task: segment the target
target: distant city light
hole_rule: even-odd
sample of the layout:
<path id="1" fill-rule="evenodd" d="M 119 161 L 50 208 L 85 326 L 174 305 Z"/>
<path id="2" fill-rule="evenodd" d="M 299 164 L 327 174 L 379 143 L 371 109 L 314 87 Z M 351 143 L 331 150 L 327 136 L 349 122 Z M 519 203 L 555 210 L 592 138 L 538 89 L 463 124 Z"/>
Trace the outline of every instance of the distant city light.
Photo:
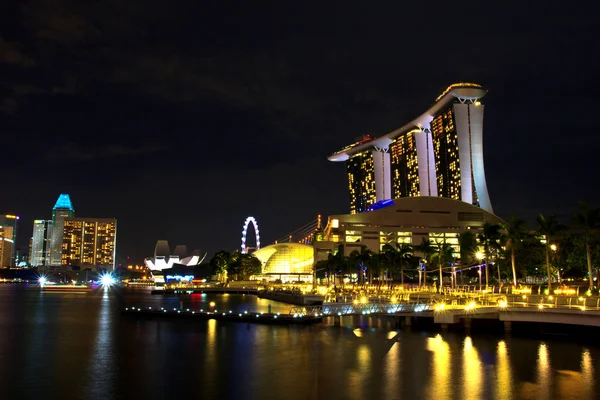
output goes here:
<path id="1" fill-rule="evenodd" d="M 109 287 L 115 284 L 116 283 L 116 279 L 109 273 L 105 273 L 101 275 L 100 282 L 102 286 Z"/>
<path id="2" fill-rule="evenodd" d="M 168 275 L 166 276 L 167 280 L 188 281 L 190 281 L 194 279 L 194 276 L 192 275 L 187 275 L 183 276 L 179 275 Z"/>
<path id="3" fill-rule="evenodd" d="M 47 282 L 47 278 L 44 276 L 40 276 L 38 280 L 38 282 L 40 286 L 44 286 Z"/>

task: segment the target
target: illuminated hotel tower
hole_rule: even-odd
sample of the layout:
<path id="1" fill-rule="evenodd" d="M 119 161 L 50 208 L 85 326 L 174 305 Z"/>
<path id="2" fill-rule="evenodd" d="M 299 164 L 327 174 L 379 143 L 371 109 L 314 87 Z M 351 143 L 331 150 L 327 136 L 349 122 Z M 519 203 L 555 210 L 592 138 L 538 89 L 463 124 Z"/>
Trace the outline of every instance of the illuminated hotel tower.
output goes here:
<path id="1" fill-rule="evenodd" d="M 0 215 L 0 266 L 11 267 L 16 265 L 15 251 L 16 249 L 16 240 L 19 216 L 13 215 Z"/>
<path id="2" fill-rule="evenodd" d="M 426 112 L 402 127 L 377 138 L 366 137 L 329 156 L 329 161 L 346 161 L 351 199 L 350 209 L 352 213 L 363 212 L 378 201 L 402 197 L 429 196 L 446 197 L 477 205 L 489 212 L 493 212 L 488 193 L 484 170 L 483 155 L 483 117 L 484 107 L 480 100 L 487 92 L 482 86 L 471 83 L 459 83 L 449 86 Z"/>
<path id="3" fill-rule="evenodd" d="M 115 266 L 116 237 L 117 223 L 115 218 L 65 218 L 63 224 L 62 265 L 96 269 L 99 268 L 114 270 Z"/>

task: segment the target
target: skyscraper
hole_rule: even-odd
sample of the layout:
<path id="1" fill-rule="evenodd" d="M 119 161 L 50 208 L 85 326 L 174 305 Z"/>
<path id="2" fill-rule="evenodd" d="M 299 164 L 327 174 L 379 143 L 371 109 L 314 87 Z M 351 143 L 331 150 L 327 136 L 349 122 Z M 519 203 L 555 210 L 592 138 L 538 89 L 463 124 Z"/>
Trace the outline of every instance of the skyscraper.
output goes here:
<path id="1" fill-rule="evenodd" d="M 117 224 L 116 219 L 78 218 L 65 218 L 63 232 L 62 260 L 61 264 L 80 267 L 84 268 L 88 267 L 95 268 L 114 269 L 116 244 L 116 234 Z"/>
<path id="2" fill-rule="evenodd" d="M 351 200 L 350 205 L 351 214 L 364 211 L 376 202 L 393 198 L 421 196 L 437 196 L 450 198 L 476 205 L 488 211 L 493 212 L 487 189 L 483 159 L 483 106 L 480 100 L 488 92 L 481 85 L 470 83 L 458 83 L 449 86 L 426 112 L 404 126 L 377 138 L 367 138 L 344 148 L 328 157 L 329 161 L 345 161 L 347 165 Z"/>
<path id="3" fill-rule="evenodd" d="M 65 218 L 69 218 L 74 217 L 75 210 L 74 209 L 72 203 L 68 194 L 60 194 L 53 208 L 52 217 L 52 231 L 50 253 L 50 261 L 48 265 L 58 266 L 63 264 L 62 263 L 63 231 Z"/>
<path id="4" fill-rule="evenodd" d="M 3 243 L 0 243 L 1 248 L 0 253 L 0 260 L 1 266 L 8 267 L 15 266 L 16 257 L 15 256 L 17 232 L 19 216 L 6 214 L 8 215 L 0 215 L 0 241 Z"/>
<path id="5" fill-rule="evenodd" d="M 52 220 L 35 220 L 32 242 L 31 261 L 32 266 L 66 267 L 115 269 L 116 237 L 117 221 L 113 218 L 75 218 L 73 205 L 68 194 L 61 194 L 53 208 Z"/>
<path id="6" fill-rule="evenodd" d="M 34 220 L 33 230 L 33 234 L 31 242 L 30 261 L 31 266 L 36 267 L 49 266 L 50 262 L 52 231 L 53 229 L 52 220 Z"/>

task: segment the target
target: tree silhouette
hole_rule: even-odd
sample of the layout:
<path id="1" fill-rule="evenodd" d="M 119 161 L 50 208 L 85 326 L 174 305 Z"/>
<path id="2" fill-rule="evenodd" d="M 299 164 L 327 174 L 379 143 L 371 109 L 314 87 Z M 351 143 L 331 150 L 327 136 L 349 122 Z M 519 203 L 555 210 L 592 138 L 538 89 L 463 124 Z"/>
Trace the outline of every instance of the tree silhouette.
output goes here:
<path id="1" fill-rule="evenodd" d="M 592 257 L 591 244 L 594 238 L 597 237 L 600 230 L 600 209 L 596 208 L 592 208 L 586 203 L 580 202 L 579 207 L 579 211 L 573 215 L 573 221 L 584 230 L 584 238 L 586 250 L 589 285 L 590 292 L 594 288 L 594 284 L 592 270 Z"/>

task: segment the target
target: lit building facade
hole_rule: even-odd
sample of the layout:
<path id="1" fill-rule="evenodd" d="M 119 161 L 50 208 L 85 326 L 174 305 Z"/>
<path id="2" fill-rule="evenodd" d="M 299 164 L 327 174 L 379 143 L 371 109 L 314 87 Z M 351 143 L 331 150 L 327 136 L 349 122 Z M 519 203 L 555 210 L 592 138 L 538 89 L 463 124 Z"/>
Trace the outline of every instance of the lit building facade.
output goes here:
<path id="1" fill-rule="evenodd" d="M 85 268 L 91 268 L 114 269 L 115 265 L 116 238 L 117 226 L 117 219 L 78 218 L 64 218 L 62 235 L 63 239 L 61 257 L 61 265 Z"/>
<path id="2" fill-rule="evenodd" d="M 19 216 L 6 214 L 8 215 L 0 215 L 0 238 L 2 250 L 0 252 L 1 266 L 8 267 L 15 266 L 16 258 L 15 254 L 16 248 L 17 230 L 18 226 Z"/>
<path id="3" fill-rule="evenodd" d="M 13 230 L 12 227 L 6 226 L 2 226 L 0 229 L 0 267 L 10 267 L 14 266 L 14 260 L 12 257 L 14 250 L 14 243 L 12 238 L 13 234 Z"/>
<path id="4" fill-rule="evenodd" d="M 415 130 L 411 130 L 404 135 L 402 135 L 393 140 L 389 147 L 391 155 L 392 198 L 409 197 L 420 196 L 419 185 L 419 177 L 417 152 Z"/>
<path id="5" fill-rule="evenodd" d="M 30 257 L 30 264 L 34 267 L 41 267 L 50 265 L 50 254 L 52 234 L 53 227 L 52 220 L 34 220 L 33 229 L 33 235 L 31 240 Z"/>
<path id="6" fill-rule="evenodd" d="M 184 245 L 177 245 L 172 252 L 168 241 L 164 240 L 158 240 L 155 246 L 154 255 L 153 257 L 146 258 L 144 261 L 146 267 L 152 271 L 160 271 L 172 268 L 176 266 L 195 267 L 203 262 L 207 254 L 206 252 L 202 253 L 197 249 L 190 254 L 188 254 L 187 247 Z"/>
<path id="7" fill-rule="evenodd" d="M 352 213 L 361 212 L 365 211 L 368 206 L 376 201 L 375 181 L 374 160 L 369 150 L 353 155 L 347 162 L 347 168 L 349 187 L 351 198 L 350 208 Z"/>
<path id="8" fill-rule="evenodd" d="M 439 197 L 406 197 L 386 201 L 382 207 L 364 213 L 329 216 L 327 227 L 325 228 L 322 242 L 315 242 L 315 247 L 324 249 L 329 246 L 330 251 L 340 247 L 346 256 L 353 251 L 361 251 L 362 245 L 374 253 L 379 253 L 385 244 L 394 246 L 404 243 L 419 246 L 425 238 L 435 247 L 443 243 L 451 245 L 455 259 L 460 257 L 459 235 L 465 232 L 470 232 L 476 235 L 480 233 L 485 223 L 497 224 L 504 223 L 500 218 L 479 207 L 457 200 Z M 416 247 L 414 255 L 421 256 Z"/>
<path id="9" fill-rule="evenodd" d="M 74 217 L 75 213 L 72 203 L 68 194 L 60 194 L 60 195 L 56 202 L 52 212 L 52 226 L 53 226 L 51 239 L 49 263 L 47 265 L 57 266 L 62 264 L 63 259 L 62 255 L 63 247 L 63 236 L 64 222 L 65 218 L 70 218 Z"/>
<path id="10" fill-rule="evenodd" d="M 117 220 L 113 218 L 75 218 L 75 211 L 70 198 L 68 194 L 61 194 L 52 210 L 52 220 L 34 220 L 33 235 L 31 243 L 31 265 L 38 267 L 96 269 L 100 268 L 112 270 L 115 266 L 116 250 Z"/>
<path id="11" fill-rule="evenodd" d="M 267 246 L 255 251 L 253 255 L 261 261 L 262 265 L 262 277 L 268 280 L 281 280 L 282 282 L 311 281 L 315 256 L 315 251 L 313 246 L 299 243 L 280 243 Z"/>
<path id="12" fill-rule="evenodd" d="M 437 196 L 458 200 L 478 206 L 489 212 L 493 212 L 487 189 L 483 159 L 483 118 L 484 106 L 480 100 L 487 92 L 481 85 L 470 83 L 457 83 L 447 88 L 426 112 L 402 127 L 377 138 L 367 137 L 329 156 L 329 161 L 342 161 L 347 162 L 350 193 L 350 213 L 356 213 L 368 210 L 370 206 L 382 200 L 421 196 Z"/>

